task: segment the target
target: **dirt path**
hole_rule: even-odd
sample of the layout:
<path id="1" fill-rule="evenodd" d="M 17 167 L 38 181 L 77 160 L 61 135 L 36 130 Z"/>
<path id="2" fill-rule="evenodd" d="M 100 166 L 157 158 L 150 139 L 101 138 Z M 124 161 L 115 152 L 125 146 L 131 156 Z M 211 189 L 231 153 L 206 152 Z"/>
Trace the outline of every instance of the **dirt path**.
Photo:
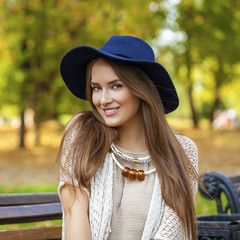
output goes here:
<path id="1" fill-rule="evenodd" d="M 55 161 L 57 154 L 57 148 L 50 148 L 40 147 L 38 148 L 21 150 L 15 149 L 17 150 L 0 151 L 0 185 L 29 185 L 41 183 L 57 183 L 58 181 L 57 177 L 55 173 Z"/>
<path id="2" fill-rule="evenodd" d="M 9 185 L 25 185 L 43 183 L 57 183 L 58 181 L 55 172 L 54 167 L 59 145 L 60 139 L 59 135 L 51 135 L 50 133 L 43 135 L 43 142 L 48 145 L 37 147 L 32 146 L 22 150 L 18 150 L 16 143 L 16 135 L 8 132 L 4 134 L 0 133 L 0 184 Z M 240 173 L 240 166 L 239 161 L 240 152 L 239 143 L 240 131 L 215 131 L 193 130 L 182 130 L 178 129 L 177 134 L 186 135 L 195 141 L 199 152 L 199 174 L 208 171 L 218 171 L 227 175 L 230 174 Z"/>
<path id="3" fill-rule="evenodd" d="M 3 169 L 1 166 L 0 173 L 0 184 L 3 185 L 10 185 L 8 186 L 16 185 L 14 186 L 32 185 L 42 183 L 51 183 L 49 184 L 57 183 L 57 178 L 54 172 L 54 170 L 46 170 L 34 168 L 28 168 L 17 166 L 8 166 Z"/>

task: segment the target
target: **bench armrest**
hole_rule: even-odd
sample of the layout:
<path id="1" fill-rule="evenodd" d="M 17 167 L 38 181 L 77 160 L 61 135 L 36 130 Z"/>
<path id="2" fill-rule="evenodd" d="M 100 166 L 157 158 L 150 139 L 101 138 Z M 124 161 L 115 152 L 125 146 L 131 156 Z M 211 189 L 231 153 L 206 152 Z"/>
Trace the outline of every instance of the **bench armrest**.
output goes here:
<path id="1" fill-rule="evenodd" d="M 201 178 L 202 182 L 207 192 L 208 193 L 207 194 L 199 187 L 200 194 L 207 199 L 213 199 L 216 201 L 218 213 L 220 214 L 223 213 L 227 214 L 229 210 L 233 213 L 240 213 L 240 205 L 238 193 L 236 188 L 231 180 L 226 176 L 218 172 L 208 172 L 203 176 Z M 228 201 L 226 206 L 224 208 L 221 197 L 221 193 L 224 193 L 226 196 Z M 208 195 L 206 195 L 208 194 L 212 197 L 210 198 Z"/>

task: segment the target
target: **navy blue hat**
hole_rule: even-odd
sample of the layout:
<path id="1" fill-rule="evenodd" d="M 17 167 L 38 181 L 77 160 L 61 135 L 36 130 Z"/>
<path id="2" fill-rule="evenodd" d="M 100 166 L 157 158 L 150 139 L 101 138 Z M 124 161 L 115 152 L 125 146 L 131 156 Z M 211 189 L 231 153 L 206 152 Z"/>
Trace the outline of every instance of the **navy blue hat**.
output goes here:
<path id="1" fill-rule="evenodd" d="M 146 42 L 139 38 L 131 36 L 113 36 L 99 49 L 87 46 L 79 46 L 72 49 L 65 54 L 61 62 L 60 69 L 63 80 L 71 92 L 77 97 L 81 99 L 86 99 L 86 72 L 88 64 L 94 59 L 105 56 L 114 59 L 131 63 L 143 70 L 147 74 L 157 87 L 159 93 L 165 109 L 165 114 L 173 111 L 179 106 L 179 101 L 177 93 L 173 83 L 166 69 L 160 64 L 156 62 L 153 50 Z"/>

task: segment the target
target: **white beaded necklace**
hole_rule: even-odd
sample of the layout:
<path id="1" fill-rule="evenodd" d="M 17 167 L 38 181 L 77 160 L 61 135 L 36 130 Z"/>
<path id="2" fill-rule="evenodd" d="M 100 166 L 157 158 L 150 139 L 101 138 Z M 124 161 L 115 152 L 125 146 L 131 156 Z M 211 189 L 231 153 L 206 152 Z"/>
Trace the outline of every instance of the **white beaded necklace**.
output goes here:
<path id="1" fill-rule="evenodd" d="M 119 157 L 123 160 L 134 163 L 137 163 L 141 165 L 147 163 L 151 162 L 151 158 L 149 156 L 140 158 L 136 157 L 131 157 L 124 154 L 119 151 L 114 144 L 113 142 L 110 147 L 112 151 L 115 155 Z"/>

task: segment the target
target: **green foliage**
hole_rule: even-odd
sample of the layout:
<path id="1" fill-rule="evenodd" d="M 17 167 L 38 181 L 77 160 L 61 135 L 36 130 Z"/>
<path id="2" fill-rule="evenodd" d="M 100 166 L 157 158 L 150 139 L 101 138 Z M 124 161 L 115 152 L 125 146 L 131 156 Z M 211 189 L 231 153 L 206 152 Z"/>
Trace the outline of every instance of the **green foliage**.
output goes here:
<path id="1" fill-rule="evenodd" d="M 72 114 L 81 110 L 89 108 L 84 101 L 79 100 L 69 92 L 61 79 L 59 72 L 59 64 L 64 53 L 73 47 L 80 45 L 90 45 L 98 48 L 112 35 L 116 34 L 125 35 L 129 34 L 138 36 L 154 44 L 158 56 L 158 60 L 165 65 L 181 89 L 180 94 L 185 106 L 189 102 L 193 105 L 191 110 L 184 110 L 186 118 L 194 109 L 196 114 L 210 118 L 215 108 L 221 107 L 221 103 L 225 103 L 226 107 L 231 108 L 238 97 L 237 91 L 233 92 L 228 86 L 238 89 L 239 69 L 240 29 L 240 2 L 235 0 L 203 1 L 188 0 L 184 1 L 121 0 L 117 1 L 85 0 L 81 1 L 73 0 L 37 0 L 33 1 L 21 0 L 2 0 L 0 4 L 0 92 L 0 115 L 18 114 L 27 107 L 34 109 L 37 122 L 52 118 L 57 118 L 62 114 Z M 157 37 L 160 31 L 167 28 L 176 34 L 163 47 Z M 209 104 L 207 109 L 203 106 L 206 102 Z"/>
<path id="2" fill-rule="evenodd" d="M 130 1 L 125 0 L 117 1 L 103 1 L 93 0 L 89 1 L 63 0 L 50 0 L 52 1 L 40 0 L 33 1 L 21 0 L 17 1 L 3 0 L 0 4 L 2 18 L 0 20 L 2 24 L 0 28 L 1 36 L 0 57 L 8 61 L 0 61 L 0 76 L 2 80 L 0 85 L 0 89 L 4 92 L 0 99 L 2 105 L 7 103 L 13 106 L 18 106 L 19 112 L 27 107 L 31 107 L 36 113 L 35 117 L 38 122 L 46 119 L 58 117 L 59 114 L 74 113 L 82 109 L 86 109 L 86 104 L 82 101 L 78 100 L 69 93 L 59 75 L 59 66 L 61 59 L 65 52 L 73 47 L 80 45 L 91 45 L 99 48 L 111 35 L 118 34 L 130 34 L 139 36 L 146 39 L 153 38 L 161 23 L 157 17 L 154 17 L 155 13 L 149 10 L 149 5 L 151 1 L 140 0 Z M 151 21 L 151 27 L 148 26 Z"/>
<path id="3" fill-rule="evenodd" d="M 210 1 L 204 0 L 200 1 L 188 0 L 186 1 L 176 1 L 177 3 L 166 1 L 164 5 L 168 12 L 166 22 L 166 26 L 173 34 L 172 40 L 167 43 L 160 45 L 161 59 L 165 56 L 165 62 L 172 67 L 173 76 L 185 85 L 185 91 L 188 95 L 188 102 L 193 105 L 192 114 L 194 114 L 207 117 L 211 122 L 213 114 L 216 109 L 222 108 L 223 104 L 228 108 L 237 108 L 240 113 L 240 108 L 228 100 L 228 95 L 237 96 L 238 94 L 237 88 L 233 91 L 228 91 L 228 86 L 233 82 L 233 86 L 238 86 L 239 76 L 239 62 L 240 38 L 239 34 L 240 30 L 240 1 Z M 203 105 L 208 102 L 208 109 Z M 164 39 L 164 31 L 161 38 Z"/>
<path id="4" fill-rule="evenodd" d="M 199 118 L 202 119 L 208 119 L 211 114 L 212 108 L 212 102 L 203 101 L 201 105 L 201 111 L 199 113 Z M 223 103 L 225 102 L 221 102 L 219 105 L 219 108 L 224 110 L 227 109 L 225 104 Z"/>

